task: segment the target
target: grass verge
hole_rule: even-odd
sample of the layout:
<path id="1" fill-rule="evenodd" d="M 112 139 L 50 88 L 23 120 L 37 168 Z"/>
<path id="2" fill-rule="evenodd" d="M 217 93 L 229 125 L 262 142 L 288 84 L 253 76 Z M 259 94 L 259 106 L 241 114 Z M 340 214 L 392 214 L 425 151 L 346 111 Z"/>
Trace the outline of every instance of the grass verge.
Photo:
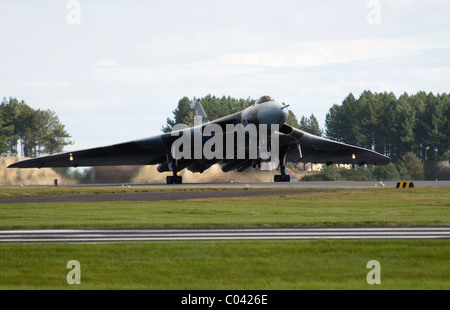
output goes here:
<path id="1" fill-rule="evenodd" d="M 417 188 L 412 190 L 380 189 L 367 189 L 336 191 L 324 193 L 312 193 L 290 196 L 281 195 L 253 198 L 142 202 L 48 203 L 0 204 L 0 229 L 51 228 L 141 228 L 164 227 L 248 227 L 329 226 L 417 226 L 450 225 L 450 188 Z"/>
<path id="2" fill-rule="evenodd" d="M 241 188 L 237 187 L 206 187 L 202 186 L 194 187 L 171 187 L 163 186 L 159 187 L 131 186 L 119 186 L 115 187 L 111 186 L 93 186 L 89 187 L 77 186 L 57 186 L 59 187 L 51 186 L 4 186 L 0 188 L 0 199 L 12 198 L 29 197 L 55 196 L 72 195 L 108 194 L 121 193 L 152 192 L 159 192 L 186 191 L 220 191 L 242 189 L 249 190 L 253 189 L 268 188 L 270 187 L 245 187 Z"/>
<path id="3" fill-rule="evenodd" d="M 143 243 L 82 244 L 0 244 L 0 289 L 153 289 L 157 290 L 234 289 L 262 290 L 339 289 L 450 289 L 450 240 L 315 240 L 308 241 L 161 242 Z M 450 225 L 450 188 L 416 188 L 411 190 L 379 189 L 364 189 L 286 196 L 280 195 L 257 198 L 148 202 L 56 203 L 0 204 L 0 229 L 29 228 L 123 228 L 146 227 L 230 227 L 265 226 L 325 226 Z M 369 270 L 365 267 L 369 260 L 379 260 L 381 267 L 381 285 L 369 285 L 365 279 Z M 81 265 L 81 285 L 69 285 L 65 278 L 70 270 L 65 267 L 69 260 L 78 260 Z"/>
<path id="4" fill-rule="evenodd" d="M 316 240 L 307 241 L 182 242 L 99 244 L 5 244 L 0 247 L 0 265 L 2 269 L 0 276 L 0 289 L 150 289 L 154 290 L 239 289 L 251 290 L 346 289 L 450 289 L 450 271 L 448 260 L 450 249 L 448 240 L 387 240 L 347 241 Z M 379 261 L 381 268 L 381 285 L 368 285 L 366 278 L 368 273 L 367 264 L 371 259 Z M 65 279 L 69 271 L 66 267 L 69 260 L 78 260 L 80 264 L 81 285 L 69 285 Z"/>

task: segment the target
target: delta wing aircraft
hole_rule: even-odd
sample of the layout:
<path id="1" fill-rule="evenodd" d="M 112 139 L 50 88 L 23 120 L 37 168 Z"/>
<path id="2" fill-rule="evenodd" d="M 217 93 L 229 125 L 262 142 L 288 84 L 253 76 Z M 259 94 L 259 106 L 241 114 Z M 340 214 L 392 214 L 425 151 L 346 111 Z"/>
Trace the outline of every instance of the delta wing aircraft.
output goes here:
<path id="1" fill-rule="evenodd" d="M 309 163 L 365 165 L 365 164 L 384 165 L 390 163 L 390 158 L 371 150 L 322 138 L 292 127 L 285 123 L 288 116 L 287 106 L 279 103 L 268 96 L 262 96 L 251 106 L 242 111 L 211 121 L 203 121 L 207 116 L 199 101 L 194 101 L 191 106 L 195 113 L 196 127 L 175 126 L 172 132 L 138 140 L 107 146 L 57 154 L 30 159 L 14 163 L 7 168 L 79 167 L 133 165 L 158 165 L 158 172 L 173 172 L 166 178 L 167 184 L 182 184 L 182 177 L 177 174 L 185 168 L 196 173 L 201 173 L 215 164 L 220 164 L 224 173 L 233 170 L 241 172 L 251 167 L 263 170 L 278 170 L 279 174 L 274 177 L 274 182 L 286 182 L 291 179 L 285 172 L 286 162 L 300 162 Z"/>

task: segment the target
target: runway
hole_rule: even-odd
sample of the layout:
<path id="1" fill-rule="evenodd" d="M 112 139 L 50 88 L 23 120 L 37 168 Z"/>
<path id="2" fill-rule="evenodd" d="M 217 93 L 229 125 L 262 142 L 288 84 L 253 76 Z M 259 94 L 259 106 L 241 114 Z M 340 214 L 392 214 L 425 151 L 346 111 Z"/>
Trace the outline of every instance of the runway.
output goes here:
<path id="1" fill-rule="evenodd" d="M 346 182 L 297 182 L 275 183 L 214 183 L 196 184 L 190 183 L 177 185 L 145 184 L 132 184 L 127 186 L 118 184 L 72 185 L 63 187 L 121 187 L 129 188 L 130 192 L 125 193 L 83 194 L 79 194 L 56 196 L 30 197 L 10 198 L 0 199 L 0 204 L 5 203 L 49 203 L 82 202 L 125 201 L 153 201 L 197 199 L 233 198 L 256 197 L 274 195 L 296 195 L 310 193 L 350 190 L 373 188 L 381 188 L 374 182 L 344 181 Z M 415 187 L 450 187 L 450 181 L 420 181 L 415 183 Z M 385 187 L 395 188 L 397 182 L 390 181 L 385 183 Z M 132 192 L 134 188 L 143 191 Z M 146 187 L 150 191 L 145 191 Z"/>
<path id="2" fill-rule="evenodd" d="M 43 243 L 54 242 L 77 243 L 134 242 L 175 241 L 243 240 L 302 240 L 325 239 L 431 239 L 450 238 L 450 227 L 356 227 L 352 228 L 261 228 L 183 229 L 73 229 L 29 230 L 0 230 L 0 243 Z M 104 194 L 88 194 L 56 196 L 11 198 L 0 199 L 0 203 L 86 202 L 117 201 L 150 201 L 173 200 L 254 197 L 272 195 L 294 195 L 311 193 L 337 191 L 373 187 L 375 183 L 369 182 L 296 182 L 289 183 L 209 184 L 185 184 L 176 186 L 150 185 L 131 185 L 131 187 L 145 186 L 162 188 L 177 187 L 181 190 L 159 191 L 118 193 Z M 421 182 L 416 186 L 450 186 L 449 182 Z M 189 187 L 201 187 L 203 188 L 189 190 Z M 386 186 L 395 186 L 394 183 Z"/>
<path id="3" fill-rule="evenodd" d="M 346 240 L 355 239 L 450 239 L 450 227 L 359 227 L 352 228 L 250 228 L 200 229 L 80 229 L 42 230 L 8 230 L 0 231 L 0 243 L 53 243 L 57 242 L 68 243 L 102 243 L 125 242 L 184 241 L 253 240 L 302 240 L 325 239 L 341 239 Z"/>
<path id="4" fill-rule="evenodd" d="M 292 180 L 291 182 L 243 182 L 215 183 L 186 183 L 174 185 L 158 184 L 143 184 L 133 183 L 129 184 L 115 183 L 82 184 L 72 185 L 61 185 L 67 187 L 119 187 L 123 185 L 128 185 L 132 187 L 166 188 L 189 188 L 193 187 L 210 188 L 216 188 L 221 187 L 228 188 L 248 186 L 251 187 L 265 187 L 282 188 L 291 187 L 295 188 L 316 187 L 373 187 L 380 183 L 375 181 L 298 181 L 300 182 Z M 439 181 L 414 181 L 415 186 L 420 187 L 450 187 L 450 180 L 441 180 Z M 386 187 L 393 187 L 395 188 L 398 181 L 382 181 Z"/>
<path id="5" fill-rule="evenodd" d="M 248 190 L 240 189 L 227 189 L 223 188 L 214 190 L 210 189 L 191 190 L 186 191 L 182 190 L 137 192 L 119 193 L 87 194 L 83 194 L 56 196 L 30 197 L 10 198 L 0 199 L 0 204 L 5 203 L 37 203 L 92 202 L 123 201 L 170 201 L 194 199 L 236 198 L 252 197 L 256 197 L 274 195 L 295 195 L 308 193 L 325 192 L 338 189 L 316 188 L 268 188 L 264 189 L 258 188 L 249 188 Z"/>

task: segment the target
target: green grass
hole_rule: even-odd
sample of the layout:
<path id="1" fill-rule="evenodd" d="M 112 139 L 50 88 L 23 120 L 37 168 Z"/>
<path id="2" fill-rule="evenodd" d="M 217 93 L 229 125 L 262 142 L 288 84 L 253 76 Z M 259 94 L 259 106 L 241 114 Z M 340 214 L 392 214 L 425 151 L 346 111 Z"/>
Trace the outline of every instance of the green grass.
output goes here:
<path id="1" fill-rule="evenodd" d="M 319 240 L 315 241 L 250 241 L 228 242 L 171 242 L 108 244 L 5 244 L 0 246 L 0 289 L 154 289 L 158 290 L 235 289 L 255 290 L 340 289 L 450 289 L 450 271 L 448 260 L 450 249 L 448 240 L 400 240 L 340 241 Z M 81 267 L 81 285 L 69 285 L 66 281 L 67 270 L 66 265 L 69 260 L 79 260 Z M 369 260 L 379 260 L 381 267 L 381 285 L 369 285 L 365 279 L 369 270 L 366 266 Z"/>
<path id="2" fill-rule="evenodd" d="M 105 186 L 107 187 L 98 186 L 100 187 L 66 186 L 1 186 L 0 189 L 0 199 L 10 198 L 31 197 L 53 196 L 94 194 L 132 193 L 141 192 L 161 192 L 184 191 L 201 191 L 210 190 L 215 191 L 234 190 L 240 188 L 232 187 L 167 187 L 164 186 L 160 187 L 152 187 L 128 186 L 119 187 Z M 249 190 L 258 188 L 267 188 L 265 187 L 244 187 L 244 189 Z"/>
<path id="3" fill-rule="evenodd" d="M 0 244 L 0 289 L 154 289 L 158 290 L 235 289 L 287 289 L 450 289 L 450 240 L 345 240 L 281 241 L 166 242 L 93 244 Z M 450 225 L 450 188 L 418 188 L 407 190 L 379 188 L 312 193 L 292 196 L 280 195 L 241 199 L 212 199 L 177 201 L 145 202 L 59 203 L 0 204 L 0 229 L 31 228 L 100 228 L 173 227 L 323 226 L 371 226 Z M 78 260 L 81 265 L 81 285 L 68 285 L 66 263 L 71 260 Z M 381 285 L 369 285 L 366 281 L 368 270 L 365 265 L 371 260 L 378 260 L 381 265 Z"/>
<path id="4" fill-rule="evenodd" d="M 364 189 L 313 193 L 291 196 L 278 195 L 265 197 L 238 199 L 209 199 L 178 201 L 136 202 L 52 203 L 0 204 L 0 229 L 35 228 L 135 228 L 168 227 L 249 227 L 326 226 L 400 226 L 450 225 L 450 188 L 418 188 L 407 190 L 385 189 Z"/>

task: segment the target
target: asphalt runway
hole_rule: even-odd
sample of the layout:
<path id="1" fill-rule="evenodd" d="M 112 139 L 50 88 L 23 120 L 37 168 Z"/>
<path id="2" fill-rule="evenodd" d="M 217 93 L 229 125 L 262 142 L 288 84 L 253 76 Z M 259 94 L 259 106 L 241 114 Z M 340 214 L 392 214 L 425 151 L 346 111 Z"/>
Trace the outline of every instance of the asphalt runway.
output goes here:
<path id="1" fill-rule="evenodd" d="M 285 183 L 214 183 L 200 184 L 160 185 L 139 184 L 125 185 L 131 188 L 141 188 L 146 187 L 150 189 L 163 189 L 159 191 L 100 194 L 92 194 L 55 196 L 33 197 L 10 198 L 0 199 L 0 203 L 33 203 L 74 202 L 92 202 L 115 201 L 153 201 L 199 199 L 228 198 L 234 198 L 255 197 L 273 195 L 296 195 L 308 193 L 312 193 L 336 191 L 363 188 L 372 188 L 380 184 L 375 182 L 289 182 Z M 416 187 L 423 187 L 450 186 L 450 181 L 419 181 L 414 183 Z M 122 187 L 122 184 L 96 184 L 92 185 L 80 185 L 78 186 L 101 187 Z M 385 182 L 385 187 L 395 187 L 398 182 Z M 173 189 L 173 187 L 180 190 L 163 191 L 165 189 Z M 200 190 L 189 190 L 193 188 L 200 188 Z"/>
<path id="2" fill-rule="evenodd" d="M 118 193 L 94 194 L 67 195 L 59 196 L 28 197 L 0 199 L 0 203 L 33 203 L 76 202 L 94 202 L 117 201 L 170 201 L 192 199 L 234 198 L 255 197 L 271 195 L 295 195 L 307 193 L 322 192 L 329 191 L 332 189 L 320 188 L 286 188 L 264 189 L 255 189 L 246 190 L 240 189 L 207 190 L 209 189 L 183 191 L 182 190 L 138 192 Z"/>
<path id="3" fill-rule="evenodd" d="M 371 187 L 378 186 L 380 182 L 372 181 L 299 181 L 301 182 L 294 181 L 289 182 L 241 182 L 219 183 L 186 183 L 174 185 L 158 184 L 118 184 L 120 183 L 112 184 L 111 183 L 97 184 L 63 185 L 69 187 L 112 187 L 124 186 L 157 188 L 161 187 L 168 188 L 179 188 L 200 187 L 204 188 L 225 187 L 227 188 L 247 186 L 252 187 L 269 187 L 280 188 L 293 187 L 297 188 L 312 187 Z M 416 187 L 450 187 L 450 180 L 442 180 L 440 181 L 413 181 Z M 382 181 L 386 187 L 396 187 L 397 181 Z M 403 180 L 407 182 L 411 180 Z"/>
<path id="4" fill-rule="evenodd" d="M 32 243 L 61 242 L 92 243 L 117 242 L 167 241 L 248 240 L 301 240 L 324 239 L 434 239 L 450 237 L 450 227 L 361 227 L 357 228 L 251 228 L 229 229 L 87 229 L 35 230 L 0 230 L 0 243 Z M 0 203 L 76 202 L 127 201 L 148 201 L 225 198 L 254 197 L 272 195 L 295 195 L 309 193 L 325 192 L 374 187 L 376 182 L 292 182 L 288 183 L 244 183 L 206 184 L 187 184 L 167 186 L 163 185 L 134 184 L 129 186 L 134 187 L 171 188 L 175 187 L 181 190 L 119 193 L 107 194 L 71 195 L 59 196 L 33 197 L 0 199 Z M 450 181 L 431 182 L 415 182 L 415 186 L 450 186 Z M 98 184 L 90 186 L 123 186 L 116 184 Z M 386 182 L 384 186 L 395 186 L 397 182 Z M 189 190 L 188 187 L 202 187 L 202 190 Z M 217 191 L 217 187 L 225 187 Z"/>
<path id="5" fill-rule="evenodd" d="M 302 240 L 325 239 L 439 239 L 450 237 L 450 227 L 374 227 L 368 228 L 362 227 L 358 228 L 271 228 L 207 229 L 104 229 L 98 230 L 88 229 L 72 230 L 68 229 L 54 230 L 8 230 L 0 231 L 0 243 L 48 243 L 52 242 L 75 243 L 102 243 L 125 242 L 184 241 L 266 240 Z"/>

